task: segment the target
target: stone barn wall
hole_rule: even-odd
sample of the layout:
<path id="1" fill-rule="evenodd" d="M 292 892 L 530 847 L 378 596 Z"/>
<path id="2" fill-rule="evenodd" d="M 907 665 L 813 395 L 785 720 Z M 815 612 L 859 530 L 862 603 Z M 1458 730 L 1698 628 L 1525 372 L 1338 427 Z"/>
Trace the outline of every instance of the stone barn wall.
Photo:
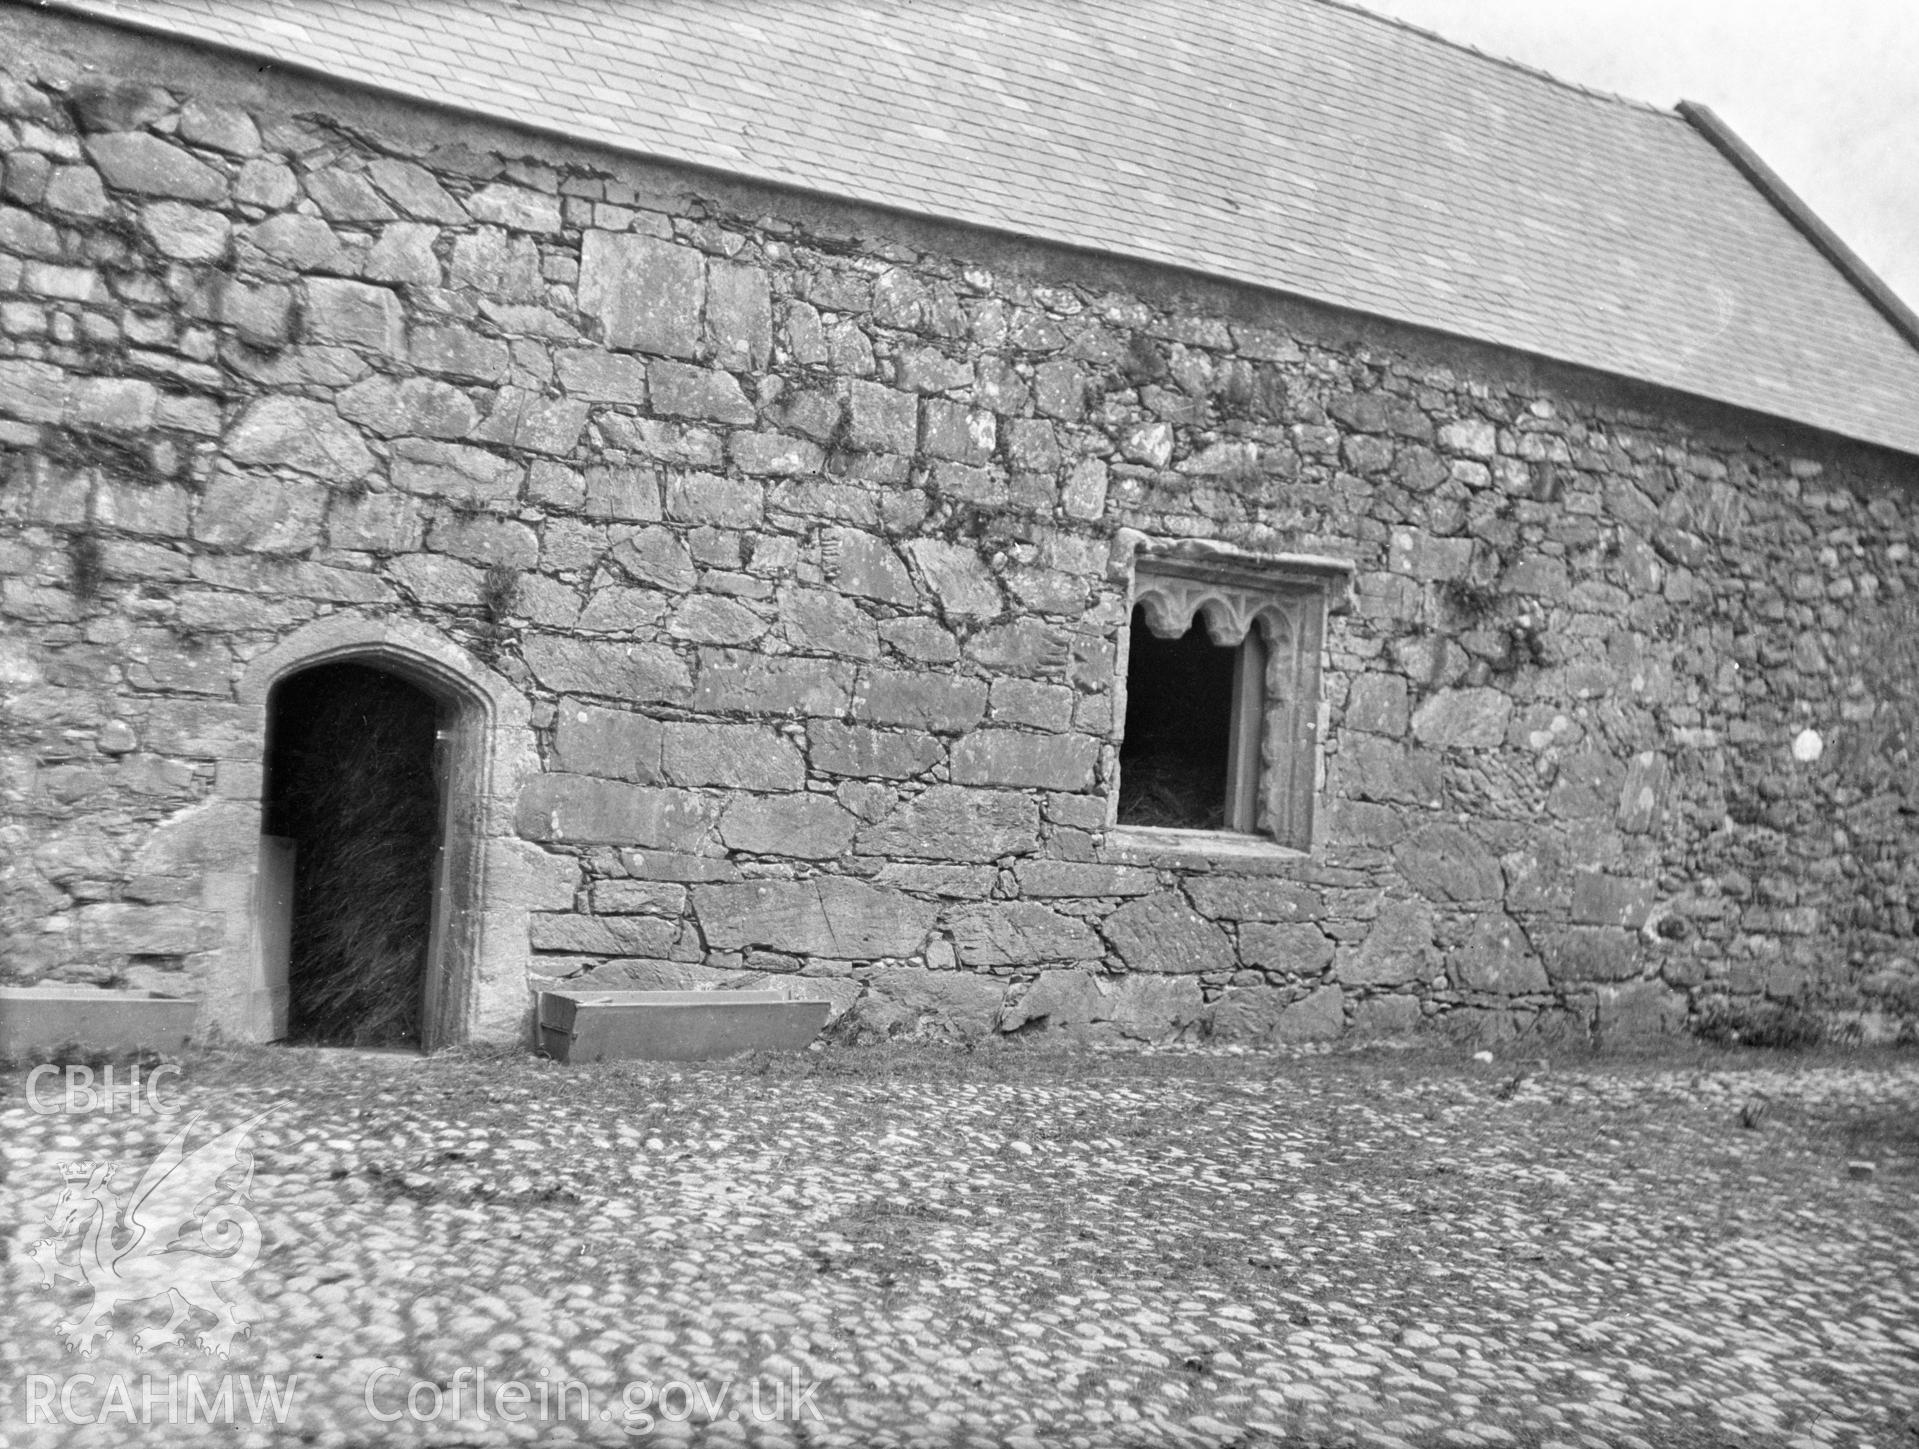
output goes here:
<path id="1" fill-rule="evenodd" d="M 1290 1041 L 1436 1030 L 1487 1042 L 1525 1031 L 1666 1031 L 1726 1000 L 1801 1000 L 1882 1026 L 1916 1010 L 1910 769 L 1913 462 L 1616 381 L 1186 275 L 883 214 L 511 131 L 99 27 L 15 11 L 0 83 L 0 747 L 0 913 L 8 978 L 207 991 L 207 1025 L 237 1030 L 232 996 L 249 951 L 266 687 L 318 658 L 385 660 L 467 712 L 457 924 L 436 1040 L 524 1034 L 532 987 L 558 980 L 663 985 L 793 977 L 870 1034 L 927 1025 Z M 1267 773 L 1300 766 L 1311 847 L 1116 827 L 1113 798 L 1136 556 L 1277 571 L 1326 607 L 1315 700 L 1262 736 Z"/>

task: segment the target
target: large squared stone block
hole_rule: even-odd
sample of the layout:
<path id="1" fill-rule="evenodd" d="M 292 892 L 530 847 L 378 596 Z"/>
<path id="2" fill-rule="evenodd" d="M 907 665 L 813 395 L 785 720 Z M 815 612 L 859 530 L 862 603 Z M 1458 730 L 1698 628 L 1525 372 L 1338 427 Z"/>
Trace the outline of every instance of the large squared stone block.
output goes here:
<path id="1" fill-rule="evenodd" d="M 970 732 L 955 745 L 952 756 L 952 778 L 956 783 L 1008 787 L 1033 787 L 1072 792 L 1090 788 L 1099 748 L 1098 742 L 1087 736 L 1040 735 L 1017 731 L 988 729 Z"/>
<path id="2" fill-rule="evenodd" d="M 666 646 L 577 639 L 540 633 L 525 640 L 522 656 L 538 681 L 558 693 L 599 695 L 636 703 L 684 700 L 691 686 L 685 663 Z"/>
<path id="3" fill-rule="evenodd" d="M 1085 922 L 1032 902 L 984 902 L 950 910 L 942 923 L 952 936 L 962 965 L 970 967 L 1029 966 L 1048 961 L 1102 959 L 1105 949 L 1101 940 Z"/>
<path id="4" fill-rule="evenodd" d="M 436 287 L 442 284 L 442 270 L 433 248 L 439 237 L 439 228 L 419 223 L 395 222 L 383 228 L 379 239 L 366 256 L 364 275 L 372 280 Z"/>
<path id="5" fill-rule="evenodd" d="M 500 382 L 507 376 L 510 357 L 506 344 L 465 327 L 448 324 L 416 327 L 411 334 L 409 359 L 415 367 L 473 381 Z"/>
<path id="6" fill-rule="evenodd" d="M 347 482 L 366 476 L 377 463 L 356 429 L 326 405 L 302 398 L 271 395 L 252 402 L 228 432 L 225 442 L 226 456 L 235 462 L 248 465 L 289 467 L 334 482 Z"/>
<path id="7" fill-rule="evenodd" d="M 549 399 L 519 387 L 503 387 L 497 392 L 491 412 L 473 435 L 476 440 L 504 444 L 516 449 L 563 456 L 573 451 L 585 426 L 590 406 L 583 400 L 571 398 Z"/>
<path id="8" fill-rule="evenodd" d="M 1206 1022 L 1206 1011 L 1198 980 L 1191 976 L 1133 975 L 1120 981 L 1113 997 L 1109 1019 L 1117 1033 L 1137 1040 L 1161 1041 L 1177 1037 Z"/>
<path id="9" fill-rule="evenodd" d="M 582 874 L 579 861 L 573 856 L 550 852 L 528 841 L 497 837 L 486 842 L 487 888 L 491 902 L 499 907 L 531 911 L 569 911 L 574 908 Z"/>
<path id="10" fill-rule="evenodd" d="M 886 1022 L 893 1031 L 923 1031 L 929 1027 L 964 1037 L 982 1036 L 994 1029 L 1007 990 L 1001 981 L 964 972 L 936 971 L 921 967 L 895 967 L 875 972 L 868 982 L 868 994 L 855 1011 L 872 1020 Z"/>
<path id="11" fill-rule="evenodd" d="M 1046 860 L 1020 860 L 1013 869 L 1022 895 L 1044 898 L 1080 898 L 1123 897 L 1149 894 L 1159 887 L 1156 874 L 1148 869 L 1083 862 Z"/>
<path id="12" fill-rule="evenodd" d="M 730 849 L 754 854 L 828 860 L 849 849 L 859 821 L 830 796 L 807 793 L 777 795 L 739 797 L 728 803 L 720 820 L 720 839 Z"/>
<path id="13" fill-rule="evenodd" d="M 1011 1032 L 1038 1021 L 1050 1029 L 1071 1029 L 1111 1018 L 1111 999 L 1116 989 L 1110 981 L 1085 968 L 1043 970 L 1016 1001 L 1002 1008 L 999 1025 L 1002 1031 Z"/>
<path id="14" fill-rule="evenodd" d="M 88 156 L 114 189 L 205 203 L 218 203 L 227 199 L 227 181 L 221 173 L 181 149 L 144 132 L 130 131 L 90 136 L 85 144 Z"/>
<path id="15" fill-rule="evenodd" d="M 1388 994 L 1361 999 L 1355 1006 L 1352 1025 L 1355 1036 L 1366 1038 L 1405 1039 L 1421 1029 L 1423 1018 L 1418 998 L 1408 994 Z"/>
<path id="16" fill-rule="evenodd" d="M 71 385 L 68 375 L 60 368 L 51 364 L 21 359 L 0 359 L 0 412 L 31 422 L 60 422 L 64 414 Z"/>
<path id="17" fill-rule="evenodd" d="M 327 491 L 311 482 L 256 477 L 221 468 L 210 481 L 198 503 L 191 535 L 199 542 L 228 547 L 244 547 L 264 552 L 304 551 L 318 543 L 327 502 Z"/>
<path id="18" fill-rule="evenodd" d="M 663 728 L 660 722 L 647 715 L 590 706 L 563 700 L 556 712 L 555 759 L 560 772 L 641 783 L 658 783 L 661 779 L 661 752 Z"/>
<path id="19" fill-rule="evenodd" d="M 217 939 L 217 918 L 184 906 L 104 902 L 81 906 L 76 915 L 78 949 L 96 955 L 130 954 L 168 956 L 188 955 L 211 947 Z"/>
<path id="20" fill-rule="evenodd" d="M 911 606 L 918 603 L 919 594 L 903 562 L 885 541 L 869 533 L 844 527 L 826 530 L 821 541 L 822 561 L 839 590 L 843 593 Z"/>
<path id="21" fill-rule="evenodd" d="M 1398 738 L 1407 732 L 1410 716 L 1407 680 L 1402 676 L 1388 673 L 1367 673 L 1354 680 L 1348 696 L 1342 728 Z"/>
<path id="22" fill-rule="evenodd" d="M 721 949 L 764 948 L 837 960 L 864 960 L 911 957 L 920 951 L 935 919 L 936 907 L 903 894 L 844 877 L 828 876 L 806 881 L 756 881 L 693 887 L 695 909 L 709 948 Z"/>
<path id="23" fill-rule="evenodd" d="M 481 449 L 449 442 L 407 438 L 396 444 L 392 472 L 393 486 L 406 492 L 443 497 L 471 505 L 506 502 L 517 497 L 526 472 L 523 466 Z"/>
<path id="24" fill-rule="evenodd" d="M 581 347 L 557 351 L 554 361 L 562 384 L 569 394 L 580 399 L 643 405 L 646 395 L 646 373 L 644 363 L 639 359 L 597 348 Z"/>
<path id="25" fill-rule="evenodd" d="M 1574 872 L 1572 894 L 1571 920 L 1576 924 L 1640 928 L 1649 919 L 1657 894 L 1655 881 L 1625 878 L 1591 870 Z"/>
<path id="26" fill-rule="evenodd" d="M 1501 899 L 1505 888 L 1504 876 L 1498 861 L 1474 834 L 1457 825 L 1435 824 L 1414 831 L 1395 849 L 1393 859 L 1406 879 L 1428 898 L 1437 901 L 1484 901 Z"/>
<path id="27" fill-rule="evenodd" d="M 1000 613 L 1004 603 L 999 587 L 976 549 L 935 539 L 915 539 L 907 545 L 907 550 L 928 586 L 937 597 L 948 614 L 977 619 L 993 618 Z"/>
<path id="28" fill-rule="evenodd" d="M 1434 920 L 1431 908 L 1423 901 L 1391 900 L 1383 903 L 1363 943 L 1357 948 L 1343 948 L 1335 974 L 1340 982 L 1351 985 L 1396 985 L 1430 979 L 1435 972 Z"/>
<path id="29" fill-rule="evenodd" d="M 795 647 L 859 660 L 875 659 L 880 652 L 876 623 L 857 603 L 836 591 L 789 585 L 781 589 L 778 607 L 784 634 Z"/>
<path id="30" fill-rule="evenodd" d="M 852 697 L 855 668 L 851 663 L 802 657 L 765 657 L 736 650 L 701 650 L 698 686 L 691 701 L 694 708 L 711 713 L 739 712 L 766 715 L 794 714 L 832 718 L 846 714 Z"/>
<path id="31" fill-rule="evenodd" d="M 477 424 L 477 413 L 465 391 L 437 379 L 414 377 L 398 380 L 377 374 L 340 393 L 335 401 L 342 416 L 386 438 L 403 435 L 458 440 L 469 437 Z"/>
<path id="32" fill-rule="evenodd" d="M 944 733 L 957 733 L 974 728 L 985 714 L 988 692 L 984 682 L 945 674 L 911 674 L 876 669 L 867 675 L 863 690 L 853 699 L 852 710 L 856 718 L 880 724 L 904 725 Z"/>
<path id="33" fill-rule="evenodd" d="M 978 789 L 955 785 L 937 785 L 897 805 L 858 835 L 858 853 L 919 859 L 957 861 L 986 861 L 1009 855 L 1030 854 L 1038 848 L 1039 807 L 1030 797 L 1014 792 Z"/>
<path id="34" fill-rule="evenodd" d="M 732 371 L 756 371 L 766 368 L 773 348 L 769 278 L 761 267 L 713 261 L 707 267 L 706 327 L 716 365 Z"/>
<path id="35" fill-rule="evenodd" d="M 1515 995 L 1542 992 L 1550 987 L 1544 968 L 1523 927 L 1502 911 L 1487 911 L 1477 916 L 1466 942 L 1451 954 L 1453 977 L 1466 989 L 1504 995 Z"/>
<path id="36" fill-rule="evenodd" d="M 756 411 L 731 373 L 670 361 L 654 361 L 648 367 L 648 388 L 653 408 L 660 413 L 715 422 L 739 424 L 754 422 Z"/>
<path id="37" fill-rule="evenodd" d="M 458 224 L 467 221 L 467 213 L 441 186 L 433 174 L 415 163 L 383 157 L 370 162 L 366 173 L 372 184 L 403 211 L 422 221 Z"/>
<path id="38" fill-rule="evenodd" d="M 1662 820 L 1669 783 L 1669 766 L 1665 757 L 1651 751 L 1634 755 L 1621 788 L 1616 822 L 1622 831 L 1629 833 L 1648 833 L 1656 830 Z"/>
<path id="39" fill-rule="evenodd" d="M 304 184 L 308 195 L 330 221 L 353 223 L 392 221 L 397 215 L 363 176 L 357 173 L 329 166 L 315 169 L 307 173 Z"/>
<path id="40" fill-rule="evenodd" d="M 674 530 L 664 527 L 646 527 L 629 532 L 606 553 L 607 560 L 636 582 L 680 593 L 691 590 L 697 578 L 697 571 L 687 546 Z"/>
<path id="41" fill-rule="evenodd" d="M 1420 706 L 1412 718 L 1412 730 L 1419 743 L 1434 748 L 1495 748 L 1503 743 L 1512 707 L 1511 698 L 1503 691 L 1491 688 L 1443 689 Z"/>
<path id="42" fill-rule="evenodd" d="M 1306 977 L 1317 976 L 1333 963 L 1334 945 L 1315 924 L 1305 922 L 1293 924 L 1282 923 L 1250 922 L 1240 927 L 1240 959 L 1245 966 Z"/>
<path id="43" fill-rule="evenodd" d="M 700 471 L 672 472 L 667 480 L 664 516 L 678 521 L 745 529 L 759 526 L 764 508 L 764 492 L 762 486 L 749 480 L 730 478 Z"/>
<path id="44" fill-rule="evenodd" d="M 1185 886 L 1189 896 L 1202 913 L 1211 917 L 1245 921 L 1274 922 L 1309 922 L 1319 919 L 1324 905 L 1318 892 L 1295 882 L 1268 877 L 1209 876 L 1190 879 Z"/>
<path id="45" fill-rule="evenodd" d="M 704 257 L 695 249 L 647 236 L 588 229 L 583 236 L 578 294 L 581 310 L 595 318 L 607 347 L 685 358 L 696 357 L 700 342 L 700 322 L 705 294 Z"/>
<path id="46" fill-rule="evenodd" d="M 938 740 L 928 733 L 871 729 L 832 721 L 818 721 L 808 728 L 808 748 L 813 768 L 827 774 L 867 778 L 908 779 L 924 773 L 945 756 Z"/>
<path id="47" fill-rule="evenodd" d="M 529 188 L 495 181 L 467 198 L 466 207 L 475 220 L 525 232 L 556 233 L 561 229 L 561 210 L 558 198 Z"/>
<path id="48" fill-rule="evenodd" d="M 628 521 L 656 521 L 662 518 L 661 487 L 657 470 L 649 465 L 619 467 L 592 466 L 585 469 L 582 481 L 584 494 L 583 511 L 588 518 Z M 540 479 L 536 464 L 535 481 Z"/>
<path id="49" fill-rule="evenodd" d="M 398 295 L 390 288 L 335 278 L 311 277 L 306 280 L 305 329 L 310 340 L 355 345 L 390 356 L 401 356 L 405 347 L 404 311 Z"/>
<path id="50" fill-rule="evenodd" d="M 1423 749 L 1408 749 L 1394 740 L 1356 733 L 1342 739 L 1335 763 L 1337 793 L 1363 800 L 1430 807 L 1439 805 L 1442 794 L 1439 756 Z"/>
<path id="51" fill-rule="evenodd" d="M 662 758 L 665 774 L 674 784 L 768 791 L 796 791 L 805 783 L 806 760 L 793 740 L 770 726 L 705 722 L 676 722 L 665 725 Z"/>
<path id="52" fill-rule="evenodd" d="M 1686 997 L 1659 982 L 1636 982 L 1621 986 L 1601 986 L 1596 990 L 1594 1031 L 1600 1045 L 1606 1047 L 1678 1033 L 1684 1029 L 1688 1009 Z"/>
<path id="53" fill-rule="evenodd" d="M 93 521 L 96 525 L 138 534 L 163 537 L 180 537 L 186 534 L 190 497 L 188 490 L 174 485 L 141 484 L 108 477 L 95 489 Z M 319 494 L 320 490 L 307 485 L 308 491 Z"/>
<path id="54" fill-rule="evenodd" d="M 912 394 L 857 380 L 850 384 L 848 444 L 855 449 L 911 456 L 917 451 L 918 401 Z"/>
<path id="55" fill-rule="evenodd" d="M 1119 958 L 1133 972 L 1161 974 L 1190 974 L 1233 971 L 1239 964 L 1231 942 L 1217 925 L 1198 914 L 1182 894 L 1169 890 L 1128 902 L 1105 919 L 1101 928 Z"/>
<path id="56" fill-rule="evenodd" d="M 736 467 L 747 474 L 759 476 L 786 476 L 818 473 L 825 467 L 825 456 L 820 446 L 812 441 L 769 432 L 737 432 L 729 439 L 728 452 Z"/>
<path id="57" fill-rule="evenodd" d="M 695 852 L 706 841 L 711 827 L 712 802 L 694 792 L 641 786 L 577 775 L 549 774 L 535 777 L 523 790 L 516 815 L 517 829 L 523 838 L 540 842 L 636 846 Z"/>
<path id="58" fill-rule="evenodd" d="M 680 944 L 681 928 L 678 922 L 656 917 L 617 916 L 599 917 L 566 912 L 534 915 L 530 922 L 530 946 L 536 952 L 563 952 L 595 956 L 661 957 L 673 953 Z"/>
<path id="59" fill-rule="evenodd" d="M 1613 981 L 1627 980 L 1639 974 L 1639 945 L 1636 933 L 1626 929 L 1594 926 L 1574 926 L 1565 932 L 1547 958 L 1549 975 L 1554 982 Z"/>
<path id="60" fill-rule="evenodd" d="M 1334 1040 L 1345 1030 L 1344 994 L 1338 986 L 1326 985 L 1297 1000 L 1287 1000 L 1287 993 L 1275 987 L 1230 987 L 1209 1009 L 1212 1036 L 1225 1041 L 1277 1041 L 1289 1043 Z"/>
<path id="61" fill-rule="evenodd" d="M 996 438 L 995 414 L 938 398 L 928 398 L 923 404 L 920 445 L 929 456 L 979 466 L 986 464 L 993 456 Z"/>

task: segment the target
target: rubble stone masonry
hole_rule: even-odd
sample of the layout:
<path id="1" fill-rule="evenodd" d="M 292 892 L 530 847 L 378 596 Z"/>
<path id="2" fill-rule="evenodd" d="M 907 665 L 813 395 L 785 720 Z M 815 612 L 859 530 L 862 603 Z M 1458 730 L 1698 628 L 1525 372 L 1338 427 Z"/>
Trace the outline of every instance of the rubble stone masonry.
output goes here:
<path id="1" fill-rule="evenodd" d="M 490 921 L 484 948 L 454 943 L 444 1037 L 522 1037 L 540 984 L 697 985 L 785 977 L 829 998 L 843 1026 L 1303 1040 L 1440 1031 L 1489 1043 L 1526 1031 L 1659 1032 L 1728 1000 L 1801 1001 L 1880 1034 L 1917 1015 L 1911 762 L 1914 461 L 1550 364 L 1194 277 L 847 206 L 480 123 L 73 20 L 10 11 L 0 91 L 0 926 L 5 978 L 205 992 L 207 1025 L 232 1027 L 260 815 L 263 685 L 309 657 L 384 658 L 484 709 L 473 767 L 472 909 Z M 1132 552 L 1141 536 L 1351 561 L 1327 624 L 1313 849 L 1305 852 L 1113 828 Z"/>

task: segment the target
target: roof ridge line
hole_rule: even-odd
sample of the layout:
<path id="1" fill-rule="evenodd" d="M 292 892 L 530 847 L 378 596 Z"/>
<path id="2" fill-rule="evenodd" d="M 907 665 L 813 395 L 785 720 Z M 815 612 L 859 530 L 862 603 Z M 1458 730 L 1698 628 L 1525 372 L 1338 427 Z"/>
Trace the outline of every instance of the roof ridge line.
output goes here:
<path id="1" fill-rule="evenodd" d="M 1486 51 L 1397 16 L 1370 9 L 1360 0 L 1316 0 L 1320 4 L 1358 14 L 1370 20 L 1412 33 L 1456 51 L 1462 51 L 1480 60 L 1512 70 L 1594 99 L 1670 119 L 1675 119 L 1675 112 L 1656 103 L 1572 81 L 1539 67 L 1505 56 Z"/>
<path id="2" fill-rule="evenodd" d="M 1719 152 L 1861 293 L 1915 349 L 1919 349 L 1919 315 L 1818 215 L 1760 155 L 1706 104 L 1681 100 L 1676 112 Z"/>

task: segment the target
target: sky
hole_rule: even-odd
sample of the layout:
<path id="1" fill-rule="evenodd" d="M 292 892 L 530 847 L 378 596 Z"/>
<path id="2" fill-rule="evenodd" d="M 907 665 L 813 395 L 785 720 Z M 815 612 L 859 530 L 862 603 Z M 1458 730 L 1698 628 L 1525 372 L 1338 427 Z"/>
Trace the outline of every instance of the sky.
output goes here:
<path id="1" fill-rule="evenodd" d="M 1537 67 L 1561 79 L 1669 108 L 1683 98 L 1708 105 L 1910 306 L 1919 311 L 1919 5 L 1912 0 L 1349 0 L 1491 54 Z"/>

